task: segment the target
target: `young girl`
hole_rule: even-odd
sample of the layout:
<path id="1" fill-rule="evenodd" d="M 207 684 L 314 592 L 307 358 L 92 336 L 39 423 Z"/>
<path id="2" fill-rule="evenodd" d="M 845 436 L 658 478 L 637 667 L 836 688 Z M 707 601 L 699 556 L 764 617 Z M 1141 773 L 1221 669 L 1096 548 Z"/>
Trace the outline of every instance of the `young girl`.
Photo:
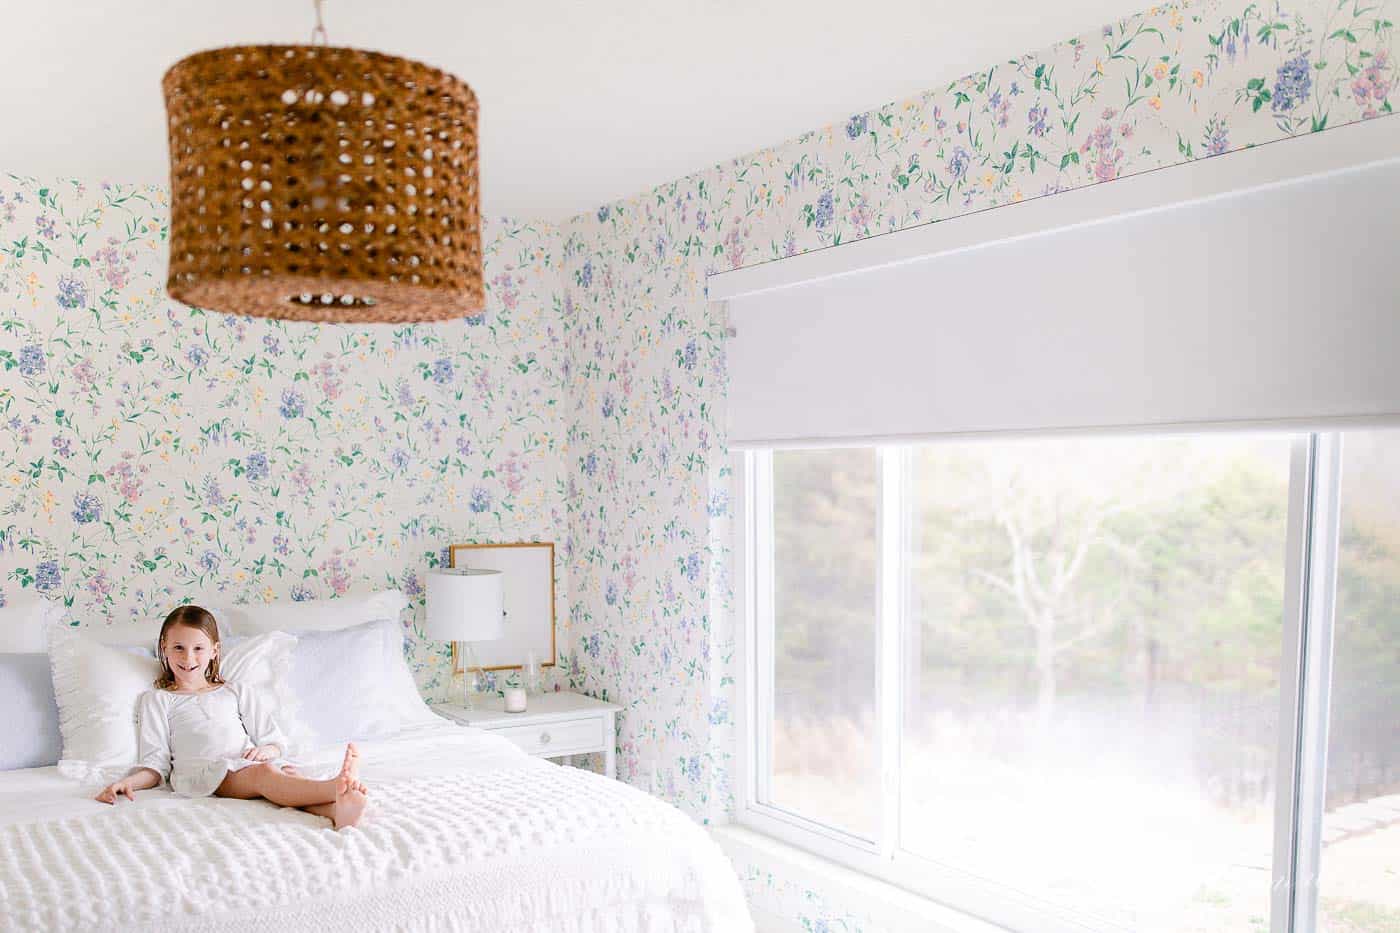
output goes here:
<path id="1" fill-rule="evenodd" d="M 139 744 L 137 769 L 105 788 L 95 799 L 114 805 L 121 794 L 134 801 L 134 791 L 156 786 L 167 778 L 174 792 L 189 797 L 213 795 L 241 799 L 264 798 L 283 806 L 294 807 L 331 819 L 337 829 L 358 824 L 367 802 L 367 787 L 357 779 L 358 756 L 354 744 L 349 744 L 338 776 L 321 782 L 300 776 L 290 764 L 278 764 L 289 746 L 265 703 L 251 688 L 226 682 L 219 675 L 220 640 L 215 617 L 200 607 L 188 605 L 177 608 L 165 619 L 158 639 L 162 669 L 153 689 L 142 695 L 139 707 Z"/>

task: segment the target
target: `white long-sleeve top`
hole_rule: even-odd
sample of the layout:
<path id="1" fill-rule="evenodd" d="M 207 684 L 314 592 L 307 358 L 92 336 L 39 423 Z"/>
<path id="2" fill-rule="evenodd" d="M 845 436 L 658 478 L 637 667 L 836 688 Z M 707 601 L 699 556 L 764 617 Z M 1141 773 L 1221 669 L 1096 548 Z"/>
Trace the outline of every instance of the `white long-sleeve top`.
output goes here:
<path id="1" fill-rule="evenodd" d="M 228 773 L 256 763 L 241 757 L 257 745 L 278 745 L 283 759 L 290 754 L 290 744 L 267 702 L 253 688 L 227 683 L 199 694 L 185 694 L 157 688 L 146 691 L 139 701 L 138 766 L 156 771 L 181 796 L 211 796 Z"/>

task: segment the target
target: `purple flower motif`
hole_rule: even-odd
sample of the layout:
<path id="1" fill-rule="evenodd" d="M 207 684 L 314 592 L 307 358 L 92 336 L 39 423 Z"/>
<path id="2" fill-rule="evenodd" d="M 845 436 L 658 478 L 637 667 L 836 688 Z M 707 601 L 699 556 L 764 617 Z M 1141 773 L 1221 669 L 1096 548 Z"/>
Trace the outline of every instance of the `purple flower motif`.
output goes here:
<path id="1" fill-rule="evenodd" d="M 618 590 L 615 581 L 608 581 L 605 588 L 605 603 L 610 606 L 616 605 L 618 597 Z"/>
<path id="2" fill-rule="evenodd" d="M 602 402 L 601 411 L 603 419 L 611 419 L 615 411 L 615 401 L 611 393 L 605 393 Z"/>
<path id="3" fill-rule="evenodd" d="M 610 215 L 610 210 L 609 206 L 605 205 L 598 208 L 597 213 L 597 218 L 600 223 L 607 221 Z"/>
<path id="4" fill-rule="evenodd" d="M 29 344 L 20 349 L 18 356 L 18 368 L 23 376 L 36 376 L 42 374 L 46 368 L 45 354 L 41 346 L 34 344 Z"/>
<path id="5" fill-rule="evenodd" d="M 209 358 L 209 353 L 203 347 L 197 346 L 191 346 L 186 353 L 186 359 L 195 369 L 203 369 L 207 363 Z"/>
<path id="6" fill-rule="evenodd" d="M 255 452 L 246 456 L 244 466 L 245 474 L 250 482 L 256 482 L 268 477 L 270 470 L 266 454 L 262 452 Z"/>
<path id="7" fill-rule="evenodd" d="M 67 309 L 74 309 L 82 307 L 86 304 L 87 298 L 86 288 L 82 282 L 70 275 L 64 275 L 59 278 L 57 285 L 57 301 L 60 307 Z"/>
<path id="8" fill-rule="evenodd" d="M 424 588 L 418 576 L 415 572 L 410 571 L 406 575 L 403 581 L 402 586 L 404 593 L 411 598 L 416 598 L 424 593 Z"/>
<path id="9" fill-rule="evenodd" d="M 1038 103 L 1028 110 L 1027 118 L 1029 131 L 1036 136 L 1044 136 L 1048 130 L 1048 108 Z"/>
<path id="10" fill-rule="evenodd" d="M 960 180 L 965 176 L 970 162 L 970 154 L 963 146 L 957 146 L 947 164 L 947 170 L 955 179 Z"/>
<path id="11" fill-rule="evenodd" d="M 212 477 L 206 477 L 203 482 L 203 496 L 206 504 L 213 507 L 222 507 L 226 502 L 226 498 L 222 492 L 216 480 Z"/>
<path id="12" fill-rule="evenodd" d="M 818 229 L 824 229 L 830 225 L 834 215 L 834 202 L 833 195 L 830 190 L 826 190 L 818 197 L 813 215 L 813 222 Z"/>
<path id="13" fill-rule="evenodd" d="M 687 580 L 693 583 L 698 581 L 701 568 L 701 559 L 699 553 L 693 552 L 685 558 L 682 565 L 682 571 Z"/>
<path id="14" fill-rule="evenodd" d="M 582 462 L 582 470 L 587 476 L 592 477 L 596 474 L 598 463 L 598 459 L 595 452 L 589 452 Z"/>
<path id="15" fill-rule="evenodd" d="M 57 562 L 53 560 L 39 562 L 35 570 L 34 579 L 34 586 L 36 590 L 46 593 L 53 591 L 62 585 L 62 575 Z"/>
<path id="16" fill-rule="evenodd" d="M 451 361 L 444 357 L 435 361 L 432 367 L 431 374 L 433 381 L 440 385 L 450 383 L 453 379 L 455 374 L 453 365 Z"/>
<path id="17" fill-rule="evenodd" d="M 206 550 L 201 556 L 198 563 L 200 568 L 206 574 L 211 574 L 217 572 L 221 564 L 221 559 L 219 555 L 212 550 Z"/>
<path id="18" fill-rule="evenodd" d="M 729 504 L 729 496 L 726 490 L 716 490 L 711 496 L 707 508 L 707 514 L 711 517 L 717 518 L 724 516 L 728 512 Z"/>
<path id="19" fill-rule="evenodd" d="M 272 356 L 279 356 L 282 352 L 279 340 L 270 334 L 264 335 L 262 342 L 266 352 Z"/>
<path id="20" fill-rule="evenodd" d="M 416 399 L 413 393 L 412 388 L 406 380 L 400 380 L 398 384 L 397 401 L 400 407 L 409 408 L 413 407 L 416 403 Z"/>
<path id="21" fill-rule="evenodd" d="M 287 419 L 295 419 L 303 416 L 305 405 L 304 396 L 298 391 L 291 389 L 284 389 L 281 395 L 280 414 Z"/>
<path id="22" fill-rule="evenodd" d="M 276 553 L 280 555 L 285 555 L 289 554 L 290 548 L 290 540 L 286 535 L 278 533 L 273 539 L 273 546 Z"/>
<path id="23" fill-rule="evenodd" d="M 1272 96 L 1272 108 L 1275 113 L 1289 113 L 1310 93 L 1312 85 L 1312 71 L 1308 58 L 1308 53 L 1305 52 L 1281 64 L 1277 71 L 1275 85 Z"/>
<path id="24" fill-rule="evenodd" d="M 36 218 L 36 227 L 40 236 L 45 239 L 51 240 L 56 238 L 57 234 L 54 219 L 46 215 L 42 215 Z"/>
<path id="25" fill-rule="evenodd" d="M 1207 123 L 1205 130 L 1205 143 L 1204 147 L 1207 155 L 1213 156 L 1222 154 L 1229 150 L 1228 127 L 1225 118 L 1212 117 Z"/>
<path id="26" fill-rule="evenodd" d="M 77 493 L 74 497 L 74 507 L 72 513 L 73 520 L 79 524 L 86 524 L 99 521 L 101 517 L 101 504 L 97 497 L 88 493 Z"/>
<path id="27" fill-rule="evenodd" d="M 482 486 L 473 487 L 469 503 L 469 509 L 474 513 L 483 513 L 489 511 L 492 505 L 492 498 L 490 492 Z"/>
<path id="28" fill-rule="evenodd" d="M 578 274 L 578 282 L 584 288 L 590 288 L 593 280 L 593 269 L 591 260 L 585 262 Z"/>
<path id="29" fill-rule="evenodd" d="M 308 586 L 299 583 L 293 586 L 290 593 L 292 601 L 311 601 L 314 597 L 314 593 Z"/>
<path id="30" fill-rule="evenodd" d="M 695 339 L 690 339 L 687 343 L 683 351 L 681 358 L 681 362 L 683 367 L 688 370 L 693 370 L 698 360 L 698 349 Z"/>
<path id="31" fill-rule="evenodd" d="M 584 650 L 590 657 L 596 660 L 600 652 L 600 641 L 599 637 L 596 633 L 582 638 L 581 643 Z"/>
<path id="32" fill-rule="evenodd" d="M 868 116 L 864 114 L 851 116 L 845 128 L 846 134 L 850 139 L 856 139 L 867 133 L 868 123 Z"/>
<path id="33" fill-rule="evenodd" d="M 390 455 L 390 461 L 395 470 L 406 470 L 411 462 L 410 456 L 406 451 L 401 448 L 395 448 Z"/>

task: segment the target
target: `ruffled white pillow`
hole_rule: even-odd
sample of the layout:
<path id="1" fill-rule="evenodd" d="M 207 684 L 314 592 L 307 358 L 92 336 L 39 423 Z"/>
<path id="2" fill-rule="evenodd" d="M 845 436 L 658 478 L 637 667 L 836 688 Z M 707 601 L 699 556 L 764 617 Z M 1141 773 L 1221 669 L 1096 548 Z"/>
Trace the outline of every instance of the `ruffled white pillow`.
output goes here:
<path id="1" fill-rule="evenodd" d="M 137 757 L 136 709 L 141 694 L 152 687 L 161 667 L 155 658 L 122 646 L 104 644 L 99 634 L 65 627 L 52 630 L 50 637 L 50 658 L 63 747 L 59 768 L 61 774 L 84 782 L 107 783 L 128 774 Z M 265 690 L 272 699 L 281 719 L 296 722 L 287 686 L 295 638 L 284 633 L 270 633 L 222 644 L 221 672 L 224 678 Z"/>

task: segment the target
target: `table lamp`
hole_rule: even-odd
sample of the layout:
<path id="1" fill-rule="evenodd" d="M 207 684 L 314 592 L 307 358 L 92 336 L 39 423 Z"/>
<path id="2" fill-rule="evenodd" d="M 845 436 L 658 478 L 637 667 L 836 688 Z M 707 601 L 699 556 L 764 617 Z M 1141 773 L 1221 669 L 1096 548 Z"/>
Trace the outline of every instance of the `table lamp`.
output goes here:
<path id="1" fill-rule="evenodd" d="M 464 704 L 466 709 L 473 709 L 476 695 L 483 688 L 484 674 L 472 646 L 476 642 L 496 640 L 505 637 L 504 576 L 501 571 L 481 569 L 440 569 L 427 572 L 427 611 L 425 634 L 434 641 L 449 641 L 459 645 L 466 681 L 464 688 Z"/>

